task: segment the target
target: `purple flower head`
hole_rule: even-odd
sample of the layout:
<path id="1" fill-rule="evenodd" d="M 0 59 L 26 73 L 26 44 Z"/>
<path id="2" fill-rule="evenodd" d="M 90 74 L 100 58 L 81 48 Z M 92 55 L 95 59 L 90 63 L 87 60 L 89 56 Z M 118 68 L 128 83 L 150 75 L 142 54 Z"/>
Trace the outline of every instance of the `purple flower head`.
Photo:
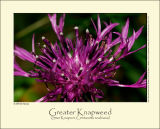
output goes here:
<path id="1" fill-rule="evenodd" d="M 32 44 L 32 52 L 29 52 L 22 48 L 15 46 L 14 54 L 18 57 L 23 60 L 28 61 L 34 64 L 33 70 L 27 72 L 22 69 L 15 61 L 14 68 L 15 69 L 14 74 L 16 76 L 22 76 L 32 78 L 36 78 L 37 81 L 44 82 L 48 91 L 47 95 L 36 101 L 39 102 L 48 102 L 56 101 L 57 97 L 60 95 L 64 102 L 72 102 L 74 101 L 79 102 L 83 102 L 89 99 L 89 100 L 94 102 L 98 98 L 103 98 L 104 94 L 100 89 L 96 89 L 94 85 L 96 83 L 104 84 L 107 86 L 117 86 L 121 87 L 142 88 L 146 88 L 146 79 L 144 79 L 146 72 L 142 75 L 136 83 L 129 85 L 121 84 L 116 80 L 114 79 L 117 69 L 119 69 L 118 61 L 129 55 L 142 49 L 146 47 L 145 45 L 134 51 L 130 51 L 135 41 L 140 35 L 142 31 L 143 27 L 141 27 L 136 33 L 134 29 L 132 36 L 128 37 L 129 23 L 129 17 L 126 22 L 126 23 L 123 27 L 121 33 L 117 32 L 113 32 L 113 28 L 119 25 L 119 23 L 112 23 L 108 24 L 104 22 L 105 27 L 103 30 L 101 26 L 101 22 L 99 14 L 97 20 L 97 26 L 91 18 L 93 25 L 96 32 L 96 37 L 91 36 L 92 35 L 87 28 L 84 40 L 79 34 L 79 29 L 76 25 L 74 28 L 76 40 L 74 41 L 68 38 L 64 38 L 63 31 L 65 17 L 65 13 L 61 16 L 58 25 L 57 22 L 56 14 L 52 15 L 48 14 L 49 19 L 51 23 L 53 29 L 57 36 L 59 41 L 52 44 L 46 37 L 42 37 L 42 41 L 44 42 L 43 48 L 38 42 L 37 45 L 42 53 L 38 56 L 35 52 L 35 36 L 33 33 Z M 49 89 L 48 84 L 49 83 L 56 87 L 54 90 Z M 113 52 L 112 48 L 118 44 L 118 49 Z M 113 40 L 112 38 L 112 34 L 116 34 L 117 38 Z"/>

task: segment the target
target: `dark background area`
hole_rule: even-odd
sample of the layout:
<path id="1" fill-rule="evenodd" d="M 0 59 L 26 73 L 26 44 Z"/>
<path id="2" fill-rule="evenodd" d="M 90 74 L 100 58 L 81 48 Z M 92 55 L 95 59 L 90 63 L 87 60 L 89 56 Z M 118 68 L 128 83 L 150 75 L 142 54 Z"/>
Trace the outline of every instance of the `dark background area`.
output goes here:
<path id="1" fill-rule="evenodd" d="M 44 36 L 52 42 L 56 42 L 57 38 L 52 28 L 47 14 L 33 13 L 14 13 L 14 44 L 15 44 L 31 52 L 32 48 L 31 49 L 32 43 L 32 36 L 35 32 L 35 43 L 42 42 L 41 37 Z M 123 14 L 117 13 L 100 14 L 101 22 L 103 29 L 105 27 L 103 21 L 115 23 L 116 22 L 121 24 L 113 30 L 120 32 L 126 21 L 129 16 L 129 20 L 130 18 L 129 36 L 131 36 L 134 28 L 136 32 L 141 26 L 144 26 L 143 31 L 139 38 L 135 42 L 131 50 L 131 51 L 135 50 L 143 45 L 147 43 L 147 14 L 138 13 L 134 14 L 128 13 Z M 123 84 L 132 84 L 136 82 L 139 78 L 147 69 L 147 48 L 145 48 L 137 52 L 118 62 L 122 66 L 117 72 L 115 78 Z M 105 95 L 103 99 L 96 100 L 102 102 L 147 102 L 147 90 L 143 88 L 139 88 L 137 89 L 133 88 L 111 87 L 106 85 L 96 84 L 97 89 L 102 89 Z M 14 77 L 14 102 L 32 102 L 36 100 L 45 95 L 47 91 L 43 83 L 36 82 L 34 78 L 18 77 Z M 73 27 L 77 26 L 79 27 L 80 35 L 84 36 L 87 28 L 88 28 L 90 32 L 94 35 L 96 35 L 94 28 L 91 22 L 91 17 L 97 24 L 97 14 L 91 14 L 85 13 L 81 14 L 77 14 L 71 13 L 73 14 L 66 14 L 64 29 L 64 36 L 72 39 L 75 38 L 74 31 Z M 33 69 L 33 64 L 21 60 L 16 58 L 17 61 L 22 68 L 27 71 Z M 39 51 L 36 47 L 36 52 L 39 53 Z M 58 19 L 61 14 L 58 14 Z"/>

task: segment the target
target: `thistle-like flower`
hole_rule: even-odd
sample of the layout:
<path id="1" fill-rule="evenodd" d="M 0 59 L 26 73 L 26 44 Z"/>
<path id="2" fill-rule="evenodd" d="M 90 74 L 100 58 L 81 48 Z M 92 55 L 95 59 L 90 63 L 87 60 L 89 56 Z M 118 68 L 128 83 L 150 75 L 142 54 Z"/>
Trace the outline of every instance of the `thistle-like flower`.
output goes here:
<path id="1" fill-rule="evenodd" d="M 60 18 L 58 26 L 57 21 L 56 14 L 52 15 L 48 14 L 52 27 L 57 36 L 59 41 L 53 44 L 45 37 L 41 37 L 44 44 L 42 48 L 39 42 L 37 44 L 42 54 L 38 56 L 35 52 L 35 36 L 33 33 L 32 44 L 32 52 L 29 52 L 22 48 L 15 46 L 14 54 L 21 59 L 33 63 L 33 70 L 27 72 L 22 69 L 15 61 L 14 66 L 15 71 L 14 74 L 16 76 L 22 76 L 31 78 L 35 78 L 39 81 L 45 83 L 48 91 L 47 95 L 36 101 L 39 102 L 51 102 L 56 100 L 59 95 L 66 102 L 82 102 L 86 101 L 86 98 L 93 102 L 98 98 L 103 98 L 103 93 L 100 89 L 96 89 L 94 85 L 96 83 L 104 84 L 107 86 L 117 86 L 121 87 L 142 88 L 146 88 L 146 79 L 144 79 L 146 72 L 141 76 L 137 82 L 131 85 L 120 84 L 119 81 L 113 79 L 116 73 L 116 70 L 120 68 L 117 61 L 118 61 L 125 57 L 146 47 L 145 45 L 136 50 L 130 52 L 131 49 L 135 41 L 140 35 L 142 31 L 143 27 L 142 27 L 136 32 L 133 30 L 132 36 L 128 37 L 129 21 L 129 17 L 126 22 L 121 33 L 117 32 L 113 32 L 113 28 L 120 24 L 118 23 L 112 23 L 108 24 L 104 21 L 105 27 L 102 31 L 101 27 L 101 23 L 99 14 L 97 20 L 97 27 L 92 19 L 91 20 L 92 22 L 97 35 L 96 35 L 95 39 L 87 28 L 85 36 L 86 35 L 85 39 L 79 36 L 79 30 L 78 26 L 74 27 L 76 42 L 64 37 L 63 32 L 65 13 Z M 48 84 L 49 83 L 56 87 L 54 90 L 49 89 Z M 117 45 L 119 45 L 118 49 L 114 53 L 112 48 Z M 112 35 L 113 33 L 117 35 L 116 39 L 112 40 Z"/>

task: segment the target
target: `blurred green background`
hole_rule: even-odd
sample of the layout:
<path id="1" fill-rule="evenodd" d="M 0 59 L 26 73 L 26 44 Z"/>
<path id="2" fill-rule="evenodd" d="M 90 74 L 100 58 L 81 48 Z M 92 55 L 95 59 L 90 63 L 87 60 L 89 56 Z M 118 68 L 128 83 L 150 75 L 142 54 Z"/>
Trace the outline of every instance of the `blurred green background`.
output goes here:
<path id="1" fill-rule="evenodd" d="M 52 29 L 50 21 L 49 23 L 48 15 L 44 13 L 14 13 L 14 44 L 26 49 L 26 50 L 31 51 L 32 41 L 32 36 L 35 32 L 35 43 L 39 42 L 42 43 L 41 38 L 43 35 L 47 38 L 52 42 L 56 41 L 57 37 Z M 134 28 L 136 32 L 141 26 L 144 26 L 143 31 L 139 38 L 135 42 L 131 51 L 136 49 L 147 43 L 147 14 L 137 13 L 107 13 L 105 14 L 100 14 L 102 28 L 104 28 L 103 21 L 110 22 L 116 22 L 121 24 L 113 30 L 121 32 L 122 27 L 124 26 L 127 18 L 129 17 L 130 21 L 129 36 L 131 36 Z M 124 84 L 132 84 L 136 82 L 139 78 L 147 69 L 147 48 L 139 51 L 118 62 L 122 66 L 117 72 L 115 78 Z M 14 77 L 14 102 L 33 102 L 43 96 L 47 93 L 44 83 L 36 82 L 35 79 L 22 77 Z M 111 87 L 104 85 L 96 84 L 96 88 L 102 89 L 105 95 L 103 99 L 96 100 L 102 102 L 147 102 L 147 90 L 143 88 L 136 89 L 132 88 Z M 85 30 L 88 28 L 90 32 L 94 35 L 96 35 L 92 24 L 90 19 L 92 18 L 97 24 L 97 14 L 91 13 L 86 13 L 80 14 L 73 13 L 66 14 L 64 29 L 64 36 L 72 39 L 75 38 L 73 29 L 75 26 L 79 26 L 80 35 L 85 36 Z M 21 60 L 17 58 L 15 59 L 23 69 L 27 71 L 32 70 L 33 64 Z M 36 52 L 39 53 L 39 51 L 36 47 Z M 58 14 L 58 18 L 62 15 Z"/>

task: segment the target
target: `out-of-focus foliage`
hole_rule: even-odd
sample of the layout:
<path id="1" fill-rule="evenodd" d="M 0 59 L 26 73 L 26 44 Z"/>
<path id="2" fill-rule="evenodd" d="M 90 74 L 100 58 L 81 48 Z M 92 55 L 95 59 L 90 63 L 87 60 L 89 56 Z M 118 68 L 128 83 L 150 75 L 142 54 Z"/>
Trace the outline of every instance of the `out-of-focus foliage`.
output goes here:
<path id="1" fill-rule="evenodd" d="M 41 37 L 44 36 L 54 43 L 58 39 L 52 29 L 51 25 L 47 16 L 47 14 L 36 14 L 30 13 L 26 14 L 20 13 L 22 14 L 18 14 L 14 13 L 14 44 L 31 51 L 32 34 L 35 33 L 35 39 L 36 43 L 41 42 L 42 44 Z M 124 84 L 131 84 L 136 82 L 143 73 L 143 72 L 147 70 L 147 48 L 139 51 L 118 62 L 121 64 L 121 68 L 117 71 L 116 78 L 119 81 Z M 134 28 L 136 32 L 141 26 L 144 26 L 143 31 L 139 38 L 136 40 L 134 45 L 131 51 L 134 50 L 147 43 L 147 14 L 129 14 L 111 13 L 109 14 L 100 14 L 101 21 L 106 21 L 107 23 L 112 22 L 117 22 L 121 24 L 114 29 L 121 32 L 122 27 L 125 23 L 127 18 L 129 17 L 130 21 L 129 36 L 131 36 Z M 14 77 L 14 101 L 27 102 L 32 102 L 36 100 L 45 95 L 47 91 L 44 84 L 35 81 L 35 79 L 22 77 Z M 103 85 L 96 84 L 96 87 L 103 90 L 104 94 L 105 94 L 104 98 L 96 101 L 109 102 L 143 102 L 147 101 L 147 90 L 142 88 L 136 89 L 132 88 L 110 87 Z M 90 14 L 84 13 L 86 14 L 66 14 L 64 29 L 64 36 L 74 39 L 74 32 L 73 28 L 77 26 L 79 27 L 80 35 L 84 36 L 87 27 L 94 36 L 96 34 L 90 19 L 91 17 L 96 23 L 97 14 Z M 16 58 L 21 67 L 25 70 L 30 70 L 33 68 L 33 64 L 26 62 Z M 35 52 L 39 53 L 38 47 Z M 49 87 L 54 88 L 53 85 Z M 62 14 L 58 14 L 59 17 Z M 101 26 L 104 27 L 104 25 Z"/>

